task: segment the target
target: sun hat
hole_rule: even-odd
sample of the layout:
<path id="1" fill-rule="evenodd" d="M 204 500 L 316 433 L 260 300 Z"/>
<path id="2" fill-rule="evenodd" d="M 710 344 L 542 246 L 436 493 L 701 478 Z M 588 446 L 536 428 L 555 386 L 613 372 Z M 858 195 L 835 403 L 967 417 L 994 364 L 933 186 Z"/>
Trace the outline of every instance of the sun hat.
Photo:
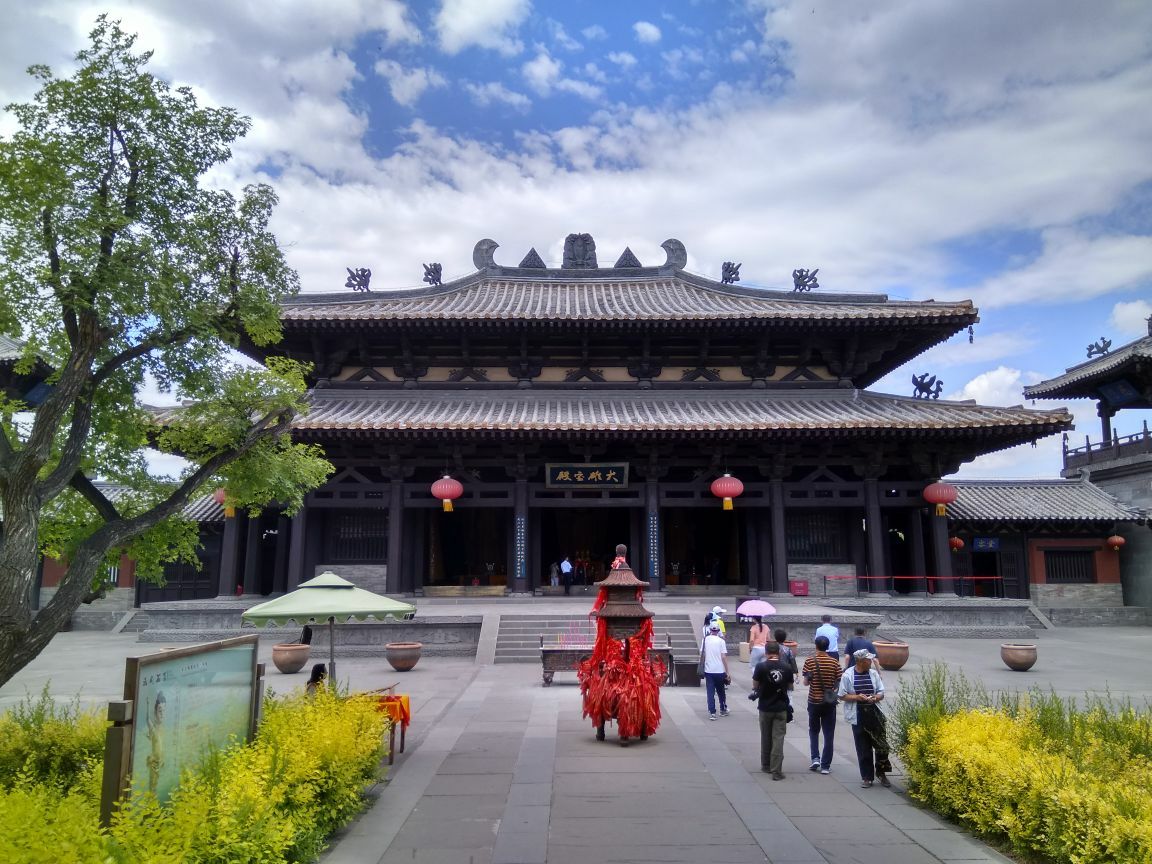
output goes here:
<path id="1" fill-rule="evenodd" d="M 712 612 L 715 614 L 719 614 L 721 615 L 726 614 L 726 610 L 721 606 L 717 605 L 712 608 Z"/>
<path id="2" fill-rule="evenodd" d="M 876 659 L 876 655 L 866 648 L 858 649 L 853 653 L 853 657 L 858 660 L 861 659 L 866 659 L 871 660 Z"/>

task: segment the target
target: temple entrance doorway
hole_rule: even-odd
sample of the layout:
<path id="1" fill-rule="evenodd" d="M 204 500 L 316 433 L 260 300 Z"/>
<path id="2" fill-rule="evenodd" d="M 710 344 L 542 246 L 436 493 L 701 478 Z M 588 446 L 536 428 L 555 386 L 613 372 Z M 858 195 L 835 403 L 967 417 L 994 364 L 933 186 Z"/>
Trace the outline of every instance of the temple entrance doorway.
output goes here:
<path id="1" fill-rule="evenodd" d="M 631 532 L 631 509 L 616 507 L 596 508 L 574 508 L 544 509 L 540 511 L 540 549 L 542 569 L 548 573 L 553 562 L 558 564 L 567 556 L 573 565 L 572 587 L 589 586 L 604 578 L 615 556 L 616 544 L 629 544 Z"/>
<path id="2" fill-rule="evenodd" d="M 743 585 L 749 582 L 742 554 L 743 549 L 744 513 L 737 511 L 724 511 L 719 506 L 706 508 L 667 508 L 661 513 L 664 525 L 664 548 L 663 565 L 665 584 L 690 586 Z"/>
<path id="3" fill-rule="evenodd" d="M 431 511 L 425 524 L 428 580 L 424 584 L 434 586 L 508 586 L 508 540 L 511 531 L 512 510 L 504 508 L 458 508 L 453 512 Z"/>

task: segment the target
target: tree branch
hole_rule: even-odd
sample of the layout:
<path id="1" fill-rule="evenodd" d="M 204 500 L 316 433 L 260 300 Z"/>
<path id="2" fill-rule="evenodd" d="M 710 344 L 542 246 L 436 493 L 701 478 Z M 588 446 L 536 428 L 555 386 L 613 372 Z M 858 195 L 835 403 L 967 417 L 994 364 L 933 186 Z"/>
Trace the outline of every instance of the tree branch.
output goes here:
<path id="1" fill-rule="evenodd" d="M 87 500 L 97 511 L 100 516 L 107 522 L 118 520 L 121 516 L 112 501 L 103 494 L 88 477 L 78 470 L 70 479 L 69 484 Z"/>
<path id="2" fill-rule="evenodd" d="M 65 296 L 64 286 L 61 277 L 61 267 L 58 250 L 58 246 L 53 223 L 53 209 L 47 206 L 42 213 L 43 236 L 45 247 L 49 258 L 50 270 L 50 283 L 57 298 L 61 304 L 63 321 L 70 344 L 75 345 L 78 337 L 78 327 L 75 312 L 71 304 L 71 298 Z"/>
<path id="3" fill-rule="evenodd" d="M 127 217 L 134 220 L 137 214 L 138 206 L 138 180 L 140 172 L 139 166 L 121 131 L 113 126 L 113 133 L 120 144 L 128 164 L 130 173 L 125 195 L 124 210 Z"/>

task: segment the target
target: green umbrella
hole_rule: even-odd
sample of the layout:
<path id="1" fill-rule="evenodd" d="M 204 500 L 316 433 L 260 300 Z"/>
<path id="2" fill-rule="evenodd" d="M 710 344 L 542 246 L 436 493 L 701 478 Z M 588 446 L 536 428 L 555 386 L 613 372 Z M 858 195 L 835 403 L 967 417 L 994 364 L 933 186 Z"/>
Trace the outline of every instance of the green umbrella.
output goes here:
<path id="1" fill-rule="evenodd" d="M 335 682 L 334 645 L 334 624 L 338 621 L 396 618 L 407 620 L 415 616 L 417 607 L 363 589 L 331 572 L 326 572 L 301 584 L 295 591 L 253 607 L 242 613 L 242 618 L 257 625 L 323 622 L 329 623 L 330 656 L 329 679 Z"/>

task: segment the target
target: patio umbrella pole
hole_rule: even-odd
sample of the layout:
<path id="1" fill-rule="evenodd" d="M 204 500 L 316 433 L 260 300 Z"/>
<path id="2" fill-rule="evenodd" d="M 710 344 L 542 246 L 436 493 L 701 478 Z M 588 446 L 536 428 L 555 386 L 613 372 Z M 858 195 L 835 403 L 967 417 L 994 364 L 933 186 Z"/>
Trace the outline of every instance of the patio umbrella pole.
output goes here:
<path id="1" fill-rule="evenodd" d="M 334 616 L 330 616 L 328 620 L 329 626 L 330 657 L 329 660 L 329 676 L 330 686 L 335 690 L 336 684 L 336 670 L 334 658 Z"/>

